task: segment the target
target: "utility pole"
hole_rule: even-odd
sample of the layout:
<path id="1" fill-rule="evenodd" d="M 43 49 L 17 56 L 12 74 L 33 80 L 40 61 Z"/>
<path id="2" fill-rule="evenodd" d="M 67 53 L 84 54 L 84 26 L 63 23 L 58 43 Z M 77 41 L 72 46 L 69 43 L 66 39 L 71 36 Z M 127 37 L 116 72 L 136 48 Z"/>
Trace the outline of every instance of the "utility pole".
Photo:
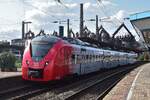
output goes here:
<path id="1" fill-rule="evenodd" d="M 25 29 L 25 25 L 23 20 L 22 22 L 22 40 L 24 39 Z"/>
<path id="2" fill-rule="evenodd" d="M 27 25 L 26 28 L 27 28 L 26 31 L 28 31 L 28 24 L 33 23 L 29 21 L 29 22 L 22 21 L 22 39 L 26 38 L 25 37 L 25 25 Z"/>
<path id="3" fill-rule="evenodd" d="M 80 6 L 80 37 L 84 37 L 83 30 L 84 23 L 83 18 L 84 17 L 83 14 L 83 3 L 81 3 Z"/>
<path id="4" fill-rule="evenodd" d="M 98 24 L 98 15 L 96 15 L 96 39 L 98 40 L 99 33 Z"/>
<path id="5" fill-rule="evenodd" d="M 70 25 L 70 21 L 71 20 L 67 19 L 67 33 L 68 37 L 71 37 L 71 35 L 69 31 L 70 30 L 69 25 Z"/>
<path id="6" fill-rule="evenodd" d="M 96 15 L 96 19 L 90 19 L 86 21 L 95 21 L 96 23 L 96 40 L 98 40 L 99 34 L 99 28 L 98 24 L 99 18 L 98 20 L 98 15 Z"/>

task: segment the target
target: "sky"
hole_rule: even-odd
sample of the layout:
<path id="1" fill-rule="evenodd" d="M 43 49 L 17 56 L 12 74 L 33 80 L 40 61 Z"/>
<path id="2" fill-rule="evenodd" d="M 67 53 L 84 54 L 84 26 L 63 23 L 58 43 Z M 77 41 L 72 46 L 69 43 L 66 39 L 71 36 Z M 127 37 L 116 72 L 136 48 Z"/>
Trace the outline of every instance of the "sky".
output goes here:
<path id="1" fill-rule="evenodd" d="M 95 32 L 95 22 L 91 22 L 86 20 L 93 19 L 97 15 L 101 18 L 107 18 L 101 22 L 100 21 L 98 26 L 103 25 L 106 30 L 112 35 L 114 31 L 118 28 L 121 23 L 124 22 L 136 38 L 137 39 L 139 38 L 138 37 L 132 26 L 128 20 L 124 20 L 124 18 L 129 17 L 129 15 L 134 13 L 141 12 L 148 10 L 150 10 L 150 0 L 61 0 L 61 4 L 56 1 L 58 0 L 0 0 L 0 31 L 0 40 L 9 40 L 17 38 L 21 38 L 21 25 L 22 21 L 29 21 L 33 22 L 29 25 L 29 28 L 36 34 L 38 34 L 41 29 L 44 29 L 46 34 L 52 34 L 54 30 L 58 32 L 58 26 L 61 25 L 57 23 L 53 23 L 53 21 L 59 21 L 57 20 L 66 21 L 69 17 L 71 25 L 70 26 L 73 30 L 75 32 L 79 31 L 79 13 L 80 3 L 84 3 L 84 16 L 85 22 L 84 24 L 91 30 L 89 31 Z M 65 28 L 65 34 L 66 32 L 66 23 L 62 23 L 62 24 Z M 126 34 L 125 30 L 122 29 L 120 33 L 120 34 L 124 33 Z"/>

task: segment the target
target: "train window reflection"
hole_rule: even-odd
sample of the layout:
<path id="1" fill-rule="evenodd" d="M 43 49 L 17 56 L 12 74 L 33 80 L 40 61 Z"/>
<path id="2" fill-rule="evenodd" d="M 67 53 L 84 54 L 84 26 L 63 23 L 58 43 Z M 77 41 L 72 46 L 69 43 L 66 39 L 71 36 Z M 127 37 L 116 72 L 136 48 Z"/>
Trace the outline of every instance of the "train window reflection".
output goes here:
<path id="1" fill-rule="evenodd" d="M 32 58 L 33 60 L 37 61 L 41 60 L 48 52 L 50 48 L 51 49 L 53 45 L 53 43 L 39 42 L 32 42 L 31 46 Z"/>

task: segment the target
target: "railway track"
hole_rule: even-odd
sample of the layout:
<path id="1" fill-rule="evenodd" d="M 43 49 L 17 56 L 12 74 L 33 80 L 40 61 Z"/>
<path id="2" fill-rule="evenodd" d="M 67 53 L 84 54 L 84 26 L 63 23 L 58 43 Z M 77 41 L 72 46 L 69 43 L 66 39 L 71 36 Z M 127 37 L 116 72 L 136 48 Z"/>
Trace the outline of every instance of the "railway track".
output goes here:
<path id="1" fill-rule="evenodd" d="M 100 91 L 102 92 L 100 93 L 96 92 L 98 93 L 94 98 L 94 100 L 97 98 L 97 100 L 98 99 L 103 97 L 114 85 L 119 82 L 121 78 L 122 80 L 122 77 L 124 77 L 126 73 L 127 73 L 138 66 L 139 64 L 136 65 L 132 65 L 132 67 L 126 66 L 121 68 L 114 69 L 110 71 L 106 71 L 106 72 L 99 75 L 99 74 L 89 78 L 85 79 L 81 79 L 80 81 L 74 82 L 71 84 L 64 85 L 63 87 L 53 89 L 48 92 L 44 94 L 42 94 L 37 97 L 34 97 L 30 99 L 33 100 L 47 99 L 52 100 L 64 100 L 64 99 L 69 100 L 76 99 L 76 100 L 81 99 L 77 97 L 80 95 L 82 97 L 83 94 L 81 93 L 85 93 L 90 88 L 100 83 L 101 87 L 101 88 L 105 87 L 106 83 L 112 83 L 107 85 L 109 86 L 104 89 Z M 119 77 L 114 78 L 117 74 Z M 126 69 L 124 70 L 122 70 L 122 68 Z M 111 80 L 113 78 L 116 80 Z M 98 87 L 100 87 L 99 85 Z M 98 98 L 96 97 L 100 97 Z M 87 97 L 86 99 L 88 99 Z M 106 82 L 107 81 L 109 82 Z"/>
<path id="2" fill-rule="evenodd" d="M 5 90 L 0 91 L 0 99 L 6 99 L 11 97 L 12 96 L 14 95 L 12 94 L 17 94 L 19 92 L 28 88 L 32 88 L 31 87 L 30 85 L 21 85 L 23 86 L 19 86 Z"/>
<path id="3" fill-rule="evenodd" d="M 15 99 L 19 100 L 26 99 L 34 96 L 40 94 L 49 90 L 51 88 L 41 88 L 33 89 L 33 86 L 31 91 L 30 89 L 30 91 L 23 94 L 21 94 L 17 96 L 15 96 L 9 99 L 17 100 Z"/>
<path id="4" fill-rule="evenodd" d="M 38 100 L 43 99 L 62 100 L 67 99 L 65 100 L 70 100 L 78 98 L 80 99 L 90 88 L 95 86 L 96 87 L 100 82 L 101 86 L 102 86 L 106 85 L 106 80 L 108 80 L 107 84 L 108 83 L 112 80 L 109 81 L 108 79 L 113 79 L 111 78 L 117 75 L 121 77 L 116 77 L 114 82 L 111 82 L 114 84 L 108 85 L 110 87 L 106 89 L 106 88 L 101 91 L 101 93 L 99 93 L 93 98 L 100 99 L 116 84 L 126 73 L 123 74 L 122 72 L 126 71 L 121 70 L 123 68 L 117 68 L 112 70 L 106 71 L 104 72 L 99 75 L 99 74 L 94 75 L 90 75 L 82 76 L 82 78 L 79 77 L 75 78 L 65 81 L 59 81 L 55 83 L 51 84 L 41 85 L 30 84 L 20 86 L 10 89 L 3 91 L 0 90 L 0 99 L 25 99 Z M 133 66 L 131 68 L 129 67 L 122 67 L 125 68 L 128 73 L 131 69 L 136 68 L 137 67 Z M 49 94 L 48 93 L 52 95 L 46 98 L 45 99 L 45 94 Z M 91 92 L 95 90 L 93 88 Z M 119 75 L 121 73 L 124 75 Z M 135 65 L 138 66 L 139 64 Z M 116 71 L 120 70 L 119 72 Z M 100 87 L 99 85 L 98 87 Z M 116 72 L 118 73 L 115 73 Z M 102 84 L 103 82 L 103 85 Z"/>
<path id="5" fill-rule="evenodd" d="M 105 77 L 94 82 L 88 86 L 84 88 L 82 88 L 79 90 L 75 92 L 71 95 L 69 96 L 65 96 L 67 97 L 63 99 L 68 100 L 85 100 L 89 99 L 94 100 L 102 100 L 105 95 L 110 91 L 110 89 L 114 87 L 125 75 L 126 74 L 134 68 L 127 68 L 129 69 L 122 70 L 118 72 L 111 74 Z"/>
<path id="6" fill-rule="evenodd" d="M 50 89 L 55 88 L 55 86 L 58 86 L 53 84 L 55 83 L 44 84 L 34 83 L 30 82 L 25 84 L 23 82 L 23 84 L 19 86 L 13 87 L 12 88 L 0 91 L 0 100 L 6 100 L 4 99 L 14 100 L 18 100 L 27 99 L 37 95 L 45 92 L 50 91 Z"/>
<path id="7" fill-rule="evenodd" d="M 0 79 L 0 91 L 6 90 L 11 88 L 14 87 L 22 85 L 23 83 L 21 76 L 22 75 L 18 76 L 14 76 Z"/>

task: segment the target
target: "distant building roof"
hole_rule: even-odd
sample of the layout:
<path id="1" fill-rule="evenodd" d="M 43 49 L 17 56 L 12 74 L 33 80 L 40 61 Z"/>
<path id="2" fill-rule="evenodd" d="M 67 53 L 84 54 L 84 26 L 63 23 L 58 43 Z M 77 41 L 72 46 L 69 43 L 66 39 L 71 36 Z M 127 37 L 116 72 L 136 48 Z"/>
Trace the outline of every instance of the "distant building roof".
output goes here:
<path id="1" fill-rule="evenodd" d="M 12 40 L 11 41 L 11 45 L 24 46 L 25 42 L 25 40 L 19 39 L 14 39 Z"/>
<path id="2" fill-rule="evenodd" d="M 10 42 L 6 40 L 2 40 L 4 41 L 0 41 L 0 44 L 6 45 L 10 45 Z"/>

